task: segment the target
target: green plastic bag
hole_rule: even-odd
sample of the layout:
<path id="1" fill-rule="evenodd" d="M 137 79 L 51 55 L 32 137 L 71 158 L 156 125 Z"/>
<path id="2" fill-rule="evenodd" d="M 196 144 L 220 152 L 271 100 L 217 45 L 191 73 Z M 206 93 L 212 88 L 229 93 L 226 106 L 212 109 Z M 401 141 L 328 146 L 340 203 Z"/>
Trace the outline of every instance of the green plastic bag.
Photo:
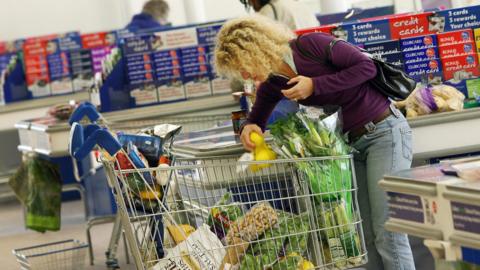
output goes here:
<path id="1" fill-rule="evenodd" d="M 52 231 L 59 231 L 61 222 L 60 220 L 61 202 L 61 178 L 57 166 L 46 160 L 37 157 L 33 158 L 29 158 L 24 162 L 13 176 L 9 180 L 9 184 L 18 198 L 26 208 L 26 227 L 39 232 Z"/>

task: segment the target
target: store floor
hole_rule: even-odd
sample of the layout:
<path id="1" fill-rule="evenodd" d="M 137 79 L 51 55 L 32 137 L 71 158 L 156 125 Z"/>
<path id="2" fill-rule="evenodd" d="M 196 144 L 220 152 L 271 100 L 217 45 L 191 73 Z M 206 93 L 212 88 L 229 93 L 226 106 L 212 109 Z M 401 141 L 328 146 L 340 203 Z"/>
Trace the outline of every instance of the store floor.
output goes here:
<path id="1" fill-rule="evenodd" d="M 58 232 L 50 232 L 43 234 L 24 229 L 23 214 L 21 205 L 15 201 L 15 202 L 0 203 L 0 265 L 2 270 L 8 270 L 19 269 L 19 265 L 12 254 L 12 249 L 37 245 L 62 240 L 75 239 L 86 242 L 84 210 L 83 205 L 81 201 L 67 202 L 62 204 L 62 229 Z M 105 252 L 107 248 L 112 227 L 112 223 L 93 227 L 92 232 L 93 244 L 95 255 L 95 266 L 90 266 L 86 260 L 86 269 L 93 270 L 107 269 L 105 266 Z M 130 265 L 125 264 L 125 258 L 123 246 L 123 242 L 121 242 L 118 252 L 121 269 L 135 269 L 132 261 Z"/>

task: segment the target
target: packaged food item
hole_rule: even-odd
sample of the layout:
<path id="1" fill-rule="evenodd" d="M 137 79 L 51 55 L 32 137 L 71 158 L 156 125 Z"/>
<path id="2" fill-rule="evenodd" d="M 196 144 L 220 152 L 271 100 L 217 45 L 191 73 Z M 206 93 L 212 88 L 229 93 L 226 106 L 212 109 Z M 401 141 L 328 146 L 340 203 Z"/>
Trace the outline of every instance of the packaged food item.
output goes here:
<path id="1" fill-rule="evenodd" d="M 215 270 L 220 269 L 220 266 L 226 254 L 225 248 L 218 238 L 209 230 L 208 226 L 204 225 L 188 236 L 188 238 L 172 249 L 168 252 L 166 257 L 158 263 L 151 269 L 155 270 L 172 269 L 193 270 Z"/>
<path id="2" fill-rule="evenodd" d="M 256 270 L 269 269 L 312 269 L 312 263 L 301 256 L 307 254 L 307 245 L 310 228 L 310 214 L 307 212 L 297 215 L 281 211 L 277 211 L 278 221 L 276 225 L 267 231 L 251 245 L 241 263 L 240 269 L 252 269 Z"/>
<path id="3" fill-rule="evenodd" d="M 130 143 L 136 146 L 141 155 L 145 157 L 150 167 L 156 167 L 158 164 L 160 156 L 163 154 L 163 144 L 162 139 L 156 136 L 143 135 L 139 134 L 140 135 L 126 134 L 119 134 L 118 139 L 121 144 L 126 146 Z"/>
<path id="4" fill-rule="evenodd" d="M 267 203 L 263 202 L 255 205 L 250 210 L 250 211 L 231 225 L 226 237 L 226 242 L 230 245 L 234 242 L 234 238 L 239 238 L 245 241 L 249 242 L 254 240 L 261 236 L 265 231 L 273 227 L 278 221 L 278 216 L 276 211 Z"/>
<path id="5" fill-rule="evenodd" d="M 232 201 L 232 195 L 230 192 L 226 192 L 216 204 L 210 211 L 210 214 L 207 220 L 207 225 L 209 225 L 212 232 L 216 234 L 220 238 L 218 239 L 223 239 L 228 232 L 234 222 L 242 216 L 243 216 L 243 211 L 241 205 Z"/>
<path id="6" fill-rule="evenodd" d="M 439 85 L 430 87 L 421 86 L 414 90 L 410 96 L 405 101 L 396 102 L 396 106 L 400 109 L 405 111 L 407 118 L 411 118 L 436 112 L 459 111 L 463 109 L 463 103 L 465 96 L 459 91 L 453 87 L 446 85 Z"/>
<path id="7" fill-rule="evenodd" d="M 187 224 L 183 224 L 178 226 L 172 225 L 167 225 L 167 229 L 174 241 L 177 245 L 179 244 L 188 238 L 188 236 L 194 232 L 195 232 L 195 228 Z"/>
<path id="8" fill-rule="evenodd" d="M 249 247 L 249 243 L 239 238 L 233 238 L 232 241 L 231 245 L 227 247 L 226 254 L 222 262 L 220 269 L 224 269 L 226 265 L 236 266 L 240 263 L 245 254 L 245 252 L 248 248 Z"/>
<path id="9" fill-rule="evenodd" d="M 240 128 L 247 118 L 247 112 L 244 110 L 240 111 L 238 111 L 232 112 L 232 117 L 231 115 L 233 129 L 235 134 L 239 135 L 240 133 Z"/>

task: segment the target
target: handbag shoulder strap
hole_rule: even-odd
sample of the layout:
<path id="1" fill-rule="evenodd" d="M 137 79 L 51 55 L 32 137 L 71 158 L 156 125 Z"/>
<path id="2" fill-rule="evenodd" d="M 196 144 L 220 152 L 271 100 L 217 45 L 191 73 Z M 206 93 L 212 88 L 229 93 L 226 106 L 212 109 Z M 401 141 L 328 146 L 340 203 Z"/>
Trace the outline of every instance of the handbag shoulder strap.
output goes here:
<path id="1" fill-rule="evenodd" d="M 278 15 L 277 10 L 273 4 L 271 3 L 266 4 L 268 5 L 272 8 L 274 16 L 274 18 L 277 22 L 278 20 Z"/>
<path id="2" fill-rule="evenodd" d="M 326 48 L 326 57 L 325 59 L 321 59 L 310 52 L 306 50 L 302 46 L 300 40 L 303 35 L 304 34 L 300 35 L 299 35 L 295 41 L 295 45 L 300 53 L 300 54 L 306 58 L 314 61 L 318 63 L 332 65 L 331 58 L 333 46 L 338 42 L 342 40 L 340 39 L 334 38 L 328 45 Z"/>

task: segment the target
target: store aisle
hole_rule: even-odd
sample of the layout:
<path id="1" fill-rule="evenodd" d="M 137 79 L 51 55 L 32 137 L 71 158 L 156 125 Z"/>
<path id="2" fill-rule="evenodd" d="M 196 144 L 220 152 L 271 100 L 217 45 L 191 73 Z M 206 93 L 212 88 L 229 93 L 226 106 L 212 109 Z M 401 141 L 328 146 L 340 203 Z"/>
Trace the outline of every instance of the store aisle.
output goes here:
<path id="1" fill-rule="evenodd" d="M 62 203 L 62 229 L 58 232 L 50 232 L 43 234 L 27 230 L 25 230 L 22 215 L 22 208 L 20 204 L 16 202 L 1 203 L 0 212 L 0 264 L 2 269 L 8 270 L 19 269 L 17 262 L 12 254 L 11 250 L 15 248 L 26 247 L 60 240 L 75 239 L 86 241 L 85 232 L 85 222 L 83 205 L 81 201 Z M 105 258 L 104 252 L 106 251 L 112 227 L 112 224 L 95 226 L 92 230 L 93 245 L 95 254 L 95 266 L 91 267 L 87 264 L 85 269 L 94 270 L 106 269 L 104 262 Z M 121 269 L 132 269 L 136 268 L 131 264 L 126 266 L 123 245 L 122 241 L 119 249 L 119 253 Z"/>

